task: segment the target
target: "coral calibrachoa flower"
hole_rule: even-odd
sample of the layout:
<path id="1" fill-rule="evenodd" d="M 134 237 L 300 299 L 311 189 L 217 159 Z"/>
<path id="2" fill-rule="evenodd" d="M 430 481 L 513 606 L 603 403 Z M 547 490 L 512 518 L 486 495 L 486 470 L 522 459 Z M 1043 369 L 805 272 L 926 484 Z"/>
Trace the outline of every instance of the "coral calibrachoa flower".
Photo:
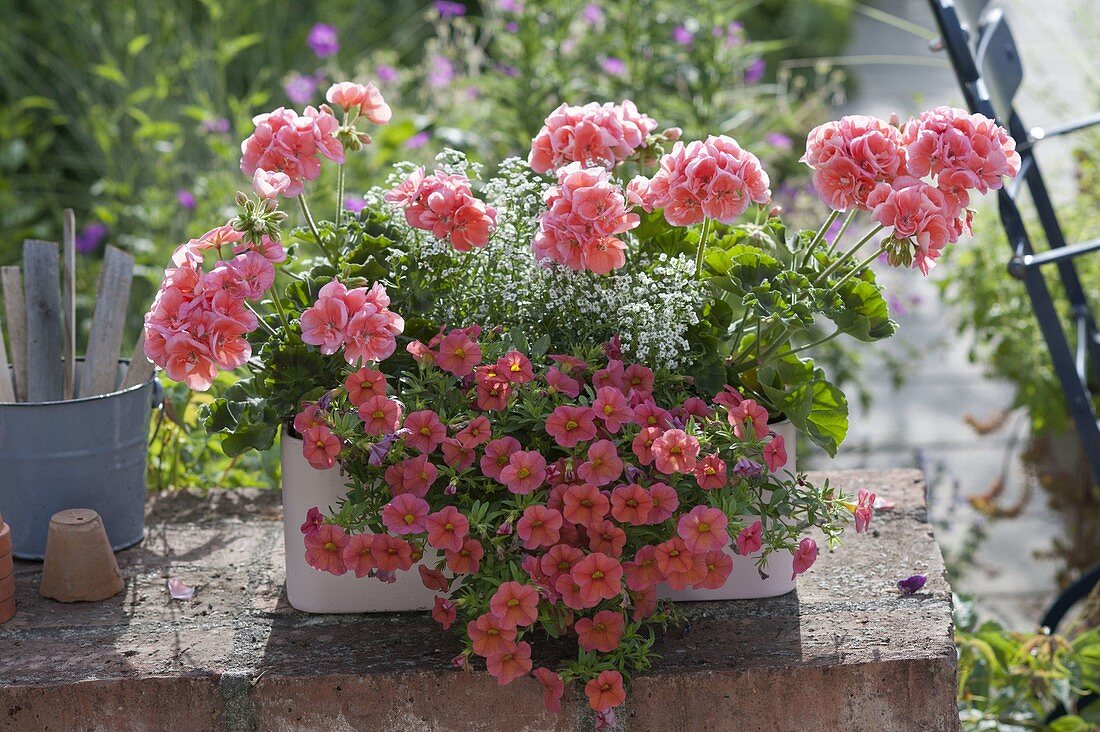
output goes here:
<path id="1" fill-rule="evenodd" d="M 537 358 L 510 345 L 499 332 L 475 327 L 442 331 L 427 344 L 413 340 L 406 349 L 418 355 L 419 369 L 390 384 L 369 367 L 351 373 L 320 404 L 308 403 L 298 415 L 309 436 L 302 448 L 317 467 L 325 467 L 331 446 L 339 446 L 339 461 L 357 476 L 362 487 L 342 510 L 318 523 L 315 512 L 305 518 L 306 558 L 318 570 L 388 579 L 417 565 L 423 585 L 439 592 L 432 615 L 442 626 L 465 628 L 462 666 L 478 656 L 501 685 L 532 672 L 545 628 L 577 636 L 578 659 L 533 672 L 545 687 L 547 708 L 558 711 L 563 683 L 578 682 L 591 708 L 606 718 L 625 700 L 629 681 L 647 647 L 648 627 L 674 619 L 674 608 L 656 600 L 657 587 L 715 589 L 726 583 L 735 562 L 757 561 L 779 546 L 794 552 L 796 573 L 807 570 L 818 554 L 815 540 L 798 535 L 798 518 L 811 516 L 833 541 L 845 516 L 870 509 L 867 499 L 854 504 L 827 486 L 818 490 L 799 477 L 768 468 L 767 449 L 782 440 L 767 429 L 768 413 L 756 403 L 724 390 L 717 400 L 685 397 L 668 374 L 614 359 L 558 354 Z M 564 370 L 583 388 L 582 394 L 547 389 L 553 374 Z M 488 406 L 479 406 L 483 383 L 496 383 L 502 396 Z M 725 466 L 746 462 L 760 467 L 743 475 L 727 474 Z M 768 496 L 777 491 L 784 495 L 782 521 Z M 389 441 L 383 458 L 373 459 L 379 441 Z M 744 514 L 761 516 L 748 525 Z"/>

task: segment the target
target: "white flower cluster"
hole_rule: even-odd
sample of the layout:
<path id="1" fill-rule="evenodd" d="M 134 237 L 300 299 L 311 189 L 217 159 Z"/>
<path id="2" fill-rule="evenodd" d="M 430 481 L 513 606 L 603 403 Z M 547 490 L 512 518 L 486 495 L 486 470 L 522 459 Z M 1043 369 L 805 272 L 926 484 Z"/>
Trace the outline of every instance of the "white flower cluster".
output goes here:
<path id="1" fill-rule="evenodd" d="M 532 172 L 525 161 L 512 157 L 502 162 L 496 175 L 481 187 L 482 196 L 498 211 L 497 229 L 486 247 L 467 253 L 456 252 L 449 243 L 408 227 L 400 211 L 382 202 L 383 188 L 369 190 L 364 198 L 373 206 L 389 207 L 393 214 L 392 222 L 406 242 L 413 244 L 416 275 L 432 290 L 443 294 L 434 300 L 431 317 L 455 327 L 475 322 L 488 327 L 499 325 L 523 329 L 527 334 L 549 334 L 554 348 L 563 349 L 574 344 L 590 344 L 619 335 L 625 357 L 656 367 L 674 369 L 684 365 L 690 357 L 687 331 L 695 323 L 706 296 L 694 276 L 694 262 L 688 257 L 662 254 L 649 258 L 634 250 L 629 254 L 626 266 L 607 275 L 575 271 L 549 261 L 537 262 L 531 246 L 550 181 Z M 436 161 L 449 172 L 468 172 L 468 163 L 461 153 L 442 153 Z M 416 168 L 402 165 L 387 180 L 387 187 L 396 186 Z"/>

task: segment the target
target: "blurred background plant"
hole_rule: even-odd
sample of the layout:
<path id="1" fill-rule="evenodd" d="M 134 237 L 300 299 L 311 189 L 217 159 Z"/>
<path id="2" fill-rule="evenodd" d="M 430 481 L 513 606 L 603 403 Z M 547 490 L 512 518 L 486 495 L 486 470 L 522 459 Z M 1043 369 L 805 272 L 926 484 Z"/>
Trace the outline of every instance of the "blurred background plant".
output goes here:
<path id="1" fill-rule="evenodd" d="M 835 55 L 847 40 L 851 10 L 832 0 L 809 0 L 730 3 L 719 0 L 486 0 L 466 2 L 393 0 L 383 3 L 325 0 L 303 6 L 286 0 L 190 0 L 141 6 L 114 0 L 70 0 L 49 5 L 0 0 L 0 171 L 0 265 L 18 263 L 23 238 L 59 239 L 63 207 L 77 212 L 80 292 L 93 293 L 100 252 L 107 241 L 134 253 L 138 264 L 127 334 L 133 339 L 168 255 L 177 244 L 225 221 L 235 191 L 248 185 L 238 171 L 239 141 L 251 131 L 251 116 L 281 105 L 318 104 L 331 81 L 348 78 L 378 83 L 396 113 L 392 123 L 379 131 L 369 156 L 358 156 L 348 170 L 350 191 L 365 191 L 397 159 L 428 161 L 444 146 L 455 147 L 491 168 L 507 155 L 524 155 L 547 114 L 560 103 L 631 99 L 664 126 L 681 126 L 688 138 L 726 132 L 760 155 L 792 206 L 805 187 L 804 167 L 797 163 L 805 131 L 822 120 L 844 91 L 843 75 L 820 63 L 783 71 L 782 60 Z M 164 419 L 153 450 L 150 485 L 223 484 L 255 467 L 255 482 L 270 482 L 264 466 L 226 465 L 205 432 L 194 427 L 194 404 L 174 404 L 176 420 Z M 92 301 L 78 301 L 78 320 L 87 328 Z"/>

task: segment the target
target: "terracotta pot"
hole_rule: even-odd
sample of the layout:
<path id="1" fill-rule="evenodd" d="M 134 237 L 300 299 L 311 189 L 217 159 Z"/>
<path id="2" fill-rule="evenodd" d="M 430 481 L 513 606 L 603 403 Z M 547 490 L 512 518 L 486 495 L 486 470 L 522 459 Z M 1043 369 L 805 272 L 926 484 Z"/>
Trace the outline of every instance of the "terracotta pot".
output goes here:
<path id="1" fill-rule="evenodd" d="M 733 558 L 733 569 L 725 584 L 717 589 L 689 589 L 674 591 L 662 584 L 658 590 L 658 598 L 680 601 L 705 601 L 766 598 L 786 594 L 796 589 L 796 581 L 793 575 L 793 554 L 788 551 L 775 551 L 770 554 L 763 569 L 768 579 L 763 579 L 755 566 L 763 552 L 758 552 L 742 557 L 735 554 L 728 546 L 724 552 Z M 795 472 L 797 431 L 788 420 L 770 426 L 772 430 L 783 437 L 788 457 L 787 461 L 780 469 Z M 744 517 L 749 524 L 757 517 Z"/>
<path id="2" fill-rule="evenodd" d="M 67 509 L 54 514 L 50 521 L 40 591 L 41 596 L 64 602 L 104 600 L 121 592 L 125 584 L 100 517 L 96 512 L 89 509 Z"/>
<path id="3" fill-rule="evenodd" d="M 350 613 L 416 611 L 433 608 L 435 592 L 425 588 L 416 569 L 396 572 L 396 582 L 387 583 L 371 578 L 358 578 L 351 572 L 339 576 L 318 570 L 306 564 L 304 538 L 300 528 L 310 508 L 315 506 L 325 511 L 348 493 L 346 477 L 342 476 L 339 467 L 323 471 L 315 470 L 303 457 L 301 440 L 287 435 L 284 431 L 281 441 L 282 489 L 287 596 L 291 605 L 298 610 L 314 613 Z"/>
<path id="4" fill-rule="evenodd" d="M 15 613 L 13 564 L 11 551 L 12 543 L 10 529 L 0 515 L 0 625 L 10 619 Z"/>

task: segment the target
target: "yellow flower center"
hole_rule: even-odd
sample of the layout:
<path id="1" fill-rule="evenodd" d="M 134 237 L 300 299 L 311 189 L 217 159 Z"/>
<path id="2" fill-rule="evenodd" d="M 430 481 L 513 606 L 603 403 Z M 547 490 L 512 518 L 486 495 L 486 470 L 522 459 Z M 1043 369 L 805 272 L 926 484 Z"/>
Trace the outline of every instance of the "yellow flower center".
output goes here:
<path id="1" fill-rule="evenodd" d="M 573 420 L 568 420 L 565 425 L 566 430 L 572 430 L 578 428 L 578 423 Z"/>
<path id="2" fill-rule="evenodd" d="M 591 576 L 594 579 L 601 579 L 605 576 L 603 572 L 599 570 L 594 570 Z"/>
<path id="3" fill-rule="evenodd" d="M 531 473 L 529 469 L 525 467 L 521 467 L 517 473 L 518 478 L 525 478 L 529 477 Z"/>
<path id="4" fill-rule="evenodd" d="M 412 525 L 415 521 L 415 516 L 410 513 L 406 513 L 403 518 L 407 525 Z"/>

